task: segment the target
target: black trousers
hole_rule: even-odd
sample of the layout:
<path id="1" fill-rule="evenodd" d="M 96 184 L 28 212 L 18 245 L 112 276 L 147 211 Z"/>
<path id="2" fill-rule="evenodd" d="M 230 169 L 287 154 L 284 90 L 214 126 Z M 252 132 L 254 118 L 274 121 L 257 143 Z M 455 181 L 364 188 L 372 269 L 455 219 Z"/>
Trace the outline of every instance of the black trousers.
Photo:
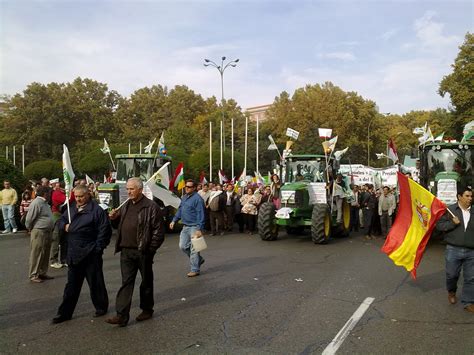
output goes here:
<path id="1" fill-rule="evenodd" d="M 154 254 L 143 254 L 140 250 L 128 248 L 123 248 L 121 252 L 120 262 L 122 278 L 122 285 L 118 292 L 116 302 L 116 309 L 117 315 L 128 321 L 132 299 L 136 276 L 138 271 L 140 271 L 142 281 L 140 285 L 140 308 L 146 312 L 153 312 L 154 303 L 153 288 L 153 262 Z"/>
<path id="2" fill-rule="evenodd" d="M 255 228 L 257 217 L 256 215 L 249 214 L 245 214 L 244 212 L 243 217 L 244 215 L 244 220 L 246 227 L 249 232 L 254 232 L 255 230 Z"/>
<path id="3" fill-rule="evenodd" d="M 90 294 L 92 302 L 96 310 L 101 312 L 108 310 L 109 300 L 103 274 L 103 264 L 102 253 L 91 252 L 88 256 L 83 259 L 80 263 L 73 265 L 69 265 L 68 272 L 68 279 L 65 288 L 62 302 L 58 310 L 58 315 L 61 315 L 65 317 L 72 317 L 80 294 L 84 279 L 86 279 L 90 289 Z"/>
<path id="4" fill-rule="evenodd" d="M 367 235 L 372 236 L 374 233 L 373 223 L 374 217 L 374 211 L 375 210 L 371 209 L 364 208 L 363 211 L 364 223 L 364 227 L 367 234 Z"/>
<path id="5" fill-rule="evenodd" d="M 351 206 L 350 207 L 350 230 L 359 231 L 359 207 Z"/>
<path id="6" fill-rule="evenodd" d="M 226 229 L 227 231 L 231 231 L 233 230 L 234 218 L 234 210 L 233 206 L 227 206 L 226 204 L 225 208 L 224 212 L 225 212 L 226 225 Z"/>

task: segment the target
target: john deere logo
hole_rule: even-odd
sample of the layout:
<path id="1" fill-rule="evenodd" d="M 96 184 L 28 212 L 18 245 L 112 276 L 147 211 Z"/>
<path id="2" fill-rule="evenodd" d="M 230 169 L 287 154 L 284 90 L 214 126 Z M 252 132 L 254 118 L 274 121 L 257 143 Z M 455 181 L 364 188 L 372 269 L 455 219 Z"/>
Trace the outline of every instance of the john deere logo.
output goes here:
<path id="1" fill-rule="evenodd" d="M 420 222 L 425 230 L 426 228 L 427 230 L 430 214 L 430 209 L 417 200 L 415 200 L 416 213 Z"/>

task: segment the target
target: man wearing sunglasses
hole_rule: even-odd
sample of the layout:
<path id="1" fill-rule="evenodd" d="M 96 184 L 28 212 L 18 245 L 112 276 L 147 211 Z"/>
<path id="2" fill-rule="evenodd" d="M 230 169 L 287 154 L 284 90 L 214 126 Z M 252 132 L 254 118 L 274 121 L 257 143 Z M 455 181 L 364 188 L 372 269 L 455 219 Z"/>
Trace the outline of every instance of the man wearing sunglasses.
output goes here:
<path id="1" fill-rule="evenodd" d="M 179 248 L 189 256 L 191 271 L 186 275 L 189 277 L 197 277 L 200 273 L 200 267 L 204 262 L 204 258 L 201 257 L 199 252 L 194 251 L 191 244 L 191 238 L 195 235 L 199 237 L 202 236 L 202 231 L 205 225 L 205 206 L 203 200 L 196 191 L 196 187 L 193 180 L 186 180 L 185 187 L 185 194 L 182 199 L 179 208 L 170 225 L 171 231 L 174 227 L 174 225 L 177 221 L 181 220 L 183 224 L 183 228 L 180 234 Z"/>

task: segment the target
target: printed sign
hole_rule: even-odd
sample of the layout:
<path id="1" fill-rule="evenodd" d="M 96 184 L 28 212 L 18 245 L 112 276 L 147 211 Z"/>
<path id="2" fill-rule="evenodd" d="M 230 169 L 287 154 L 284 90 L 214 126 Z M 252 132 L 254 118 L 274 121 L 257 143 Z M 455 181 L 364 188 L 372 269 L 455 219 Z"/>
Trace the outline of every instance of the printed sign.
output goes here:
<path id="1" fill-rule="evenodd" d="M 317 182 L 313 183 L 308 184 L 309 203 L 311 204 L 320 203 L 326 204 L 327 202 L 326 183 L 322 182 Z"/>
<path id="2" fill-rule="evenodd" d="M 286 134 L 287 136 L 295 139 L 296 140 L 297 140 L 299 136 L 299 132 L 290 128 L 287 128 Z"/>
<path id="3" fill-rule="evenodd" d="M 437 196 L 440 200 L 449 205 L 450 204 L 454 204 L 457 200 L 457 192 L 456 181 L 452 179 L 441 179 L 438 181 L 437 190 Z"/>
<path id="4" fill-rule="evenodd" d="M 373 168 L 358 164 L 351 165 L 347 164 L 342 164 L 339 170 L 342 174 L 350 178 L 350 182 L 360 186 L 367 183 L 372 184 L 377 188 L 384 186 L 395 187 L 397 184 L 397 174 L 398 168 L 396 165 L 385 168 Z"/>

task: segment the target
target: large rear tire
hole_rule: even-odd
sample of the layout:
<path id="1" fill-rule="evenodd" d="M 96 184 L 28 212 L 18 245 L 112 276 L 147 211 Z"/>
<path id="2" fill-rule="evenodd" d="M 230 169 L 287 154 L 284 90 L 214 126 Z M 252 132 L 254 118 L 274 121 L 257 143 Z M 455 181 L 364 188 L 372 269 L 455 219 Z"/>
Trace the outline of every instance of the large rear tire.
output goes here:
<path id="1" fill-rule="evenodd" d="M 272 241 L 277 239 L 278 233 L 278 226 L 275 222 L 275 215 L 276 209 L 273 203 L 269 202 L 264 202 L 260 207 L 258 217 L 258 228 L 259 234 L 262 240 L 268 241 Z"/>
<path id="2" fill-rule="evenodd" d="M 312 216 L 311 235 L 312 239 L 315 244 L 326 244 L 331 234 L 331 218 L 326 204 L 315 204 L 313 207 Z"/>

